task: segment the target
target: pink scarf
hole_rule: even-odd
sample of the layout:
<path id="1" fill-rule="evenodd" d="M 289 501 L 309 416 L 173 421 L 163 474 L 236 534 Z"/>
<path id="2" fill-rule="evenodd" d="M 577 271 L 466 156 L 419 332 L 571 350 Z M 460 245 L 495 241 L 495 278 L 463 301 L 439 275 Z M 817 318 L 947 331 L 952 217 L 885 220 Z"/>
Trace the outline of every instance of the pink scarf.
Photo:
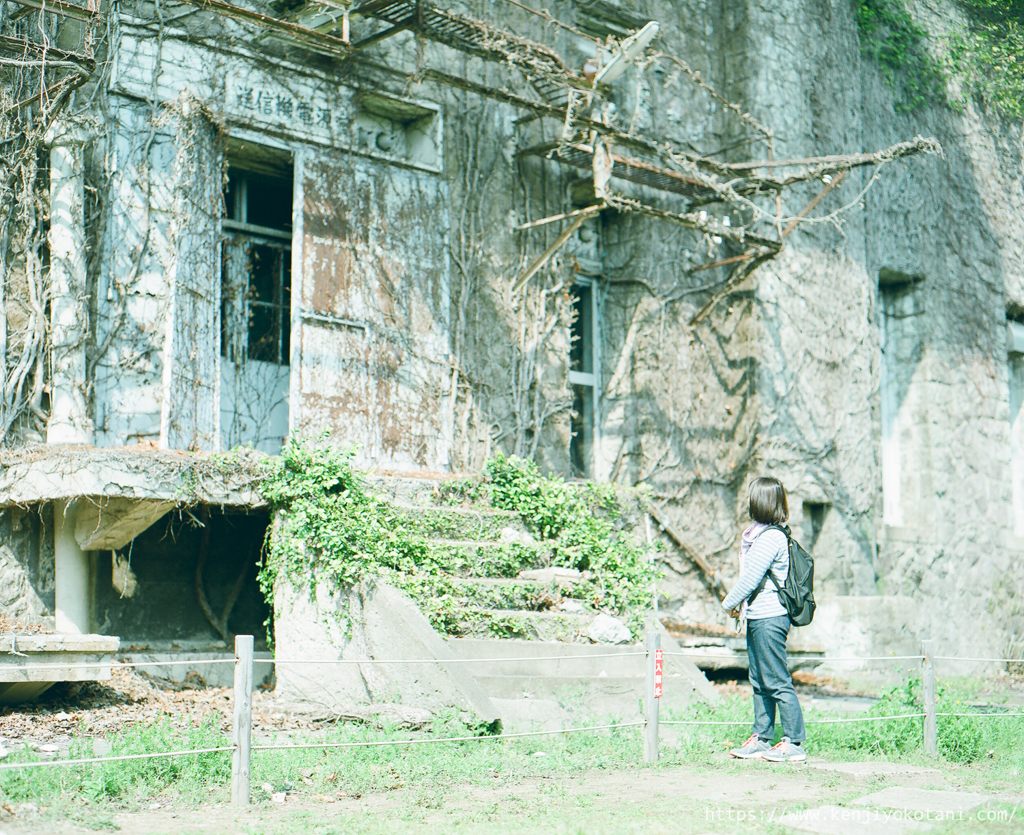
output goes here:
<path id="1" fill-rule="evenodd" d="M 769 526 L 767 524 L 754 521 L 747 529 L 743 531 L 741 538 L 741 549 L 739 559 L 740 576 L 742 576 L 743 570 L 744 557 L 751 546 L 755 538 Z M 740 608 L 740 616 L 738 622 L 738 630 L 742 633 L 746 615 L 747 601 L 742 601 Z"/>

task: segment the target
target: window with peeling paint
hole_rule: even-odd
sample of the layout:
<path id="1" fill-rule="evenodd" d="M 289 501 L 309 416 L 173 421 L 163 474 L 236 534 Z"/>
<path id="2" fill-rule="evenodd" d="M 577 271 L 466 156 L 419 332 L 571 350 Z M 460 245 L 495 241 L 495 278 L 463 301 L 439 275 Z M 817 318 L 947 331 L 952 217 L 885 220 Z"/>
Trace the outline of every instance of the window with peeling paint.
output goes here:
<path id="1" fill-rule="evenodd" d="M 225 449 L 245 444 L 272 454 L 279 451 L 288 432 L 291 337 L 291 273 L 293 178 L 291 162 L 268 156 L 272 150 L 245 146 L 248 155 L 231 155 L 224 190 L 225 214 L 223 221 L 221 300 L 221 444 Z"/>
<path id="2" fill-rule="evenodd" d="M 229 170 L 225 194 L 226 217 L 223 224 L 228 236 L 225 246 L 222 274 L 222 355 L 235 363 L 243 358 L 283 365 L 289 365 L 291 288 L 291 178 L 270 176 L 233 168 Z"/>

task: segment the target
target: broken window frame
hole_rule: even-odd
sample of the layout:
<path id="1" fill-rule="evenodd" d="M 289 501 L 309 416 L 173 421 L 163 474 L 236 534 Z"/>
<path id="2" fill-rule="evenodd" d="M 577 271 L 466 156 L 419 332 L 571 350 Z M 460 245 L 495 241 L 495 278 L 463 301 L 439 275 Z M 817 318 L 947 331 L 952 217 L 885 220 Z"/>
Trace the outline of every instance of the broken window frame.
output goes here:
<path id="1" fill-rule="evenodd" d="M 221 317 L 222 339 L 222 356 L 235 364 L 256 361 L 282 366 L 290 366 L 291 318 L 291 283 L 292 231 L 256 224 L 248 223 L 249 179 L 256 173 L 241 166 L 231 165 L 228 177 L 235 176 L 234 191 L 225 190 L 225 200 L 232 199 L 229 215 L 221 221 L 227 239 L 223 243 L 221 263 L 223 295 Z M 258 248 L 278 251 L 272 296 L 270 300 L 254 298 L 252 281 L 254 252 Z M 254 309 L 265 309 L 276 315 L 276 342 L 273 360 L 253 355 L 254 346 L 250 342 L 253 331 Z M 247 263 L 243 268 L 245 286 L 241 294 L 241 321 L 246 322 L 244 345 L 240 333 L 232 336 L 229 323 L 239 317 L 230 315 L 229 307 L 238 302 L 228 288 L 232 281 L 230 271 L 239 267 L 230 267 L 229 248 L 239 249 Z M 293 179 L 289 188 L 295 188 Z"/>
<path id="2" fill-rule="evenodd" d="M 583 342 L 581 358 L 584 369 L 589 365 L 591 371 L 577 370 L 572 367 L 576 352 L 574 344 L 570 346 L 568 380 L 573 393 L 573 412 L 578 416 L 572 420 L 573 430 L 570 446 L 570 463 L 575 477 L 600 480 L 601 476 L 598 465 L 601 433 L 600 428 L 601 387 L 600 378 L 601 359 L 600 352 L 601 336 L 599 306 L 599 280 L 597 276 L 581 276 L 576 277 L 572 290 L 574 294 L 581 287 L 588 287 L 589 304 L 585 303 L 582 311 L 574 303 L 574 308 L 580 312 L 571 328 L 571 339 Z M 576 425 L 582 426 L 582 434 L 575 430 Z"/>

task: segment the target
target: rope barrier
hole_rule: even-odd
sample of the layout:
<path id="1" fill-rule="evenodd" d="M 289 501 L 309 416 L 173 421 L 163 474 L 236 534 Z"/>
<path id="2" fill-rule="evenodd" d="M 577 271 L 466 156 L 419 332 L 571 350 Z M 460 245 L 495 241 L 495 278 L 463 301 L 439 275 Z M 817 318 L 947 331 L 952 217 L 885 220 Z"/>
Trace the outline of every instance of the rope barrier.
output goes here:
<path id="1" fill-rule="evenodd" d="M 841 724 L 917 718 L 925 717 L 925 713 L 914 713 L 897 715 L 876 717 L 855 717 L 838 719 L 808 720 L 804 724 Z M 711 726 L 734 725 L 750 725 L 751 719 L 745 720 L 714 721 L 706 720 L 660 720 L 658 724 L 669 725 Z"/>
<path id="2" fill-rule="evenodd" d="M 809 720 L 804 724 L 845 724 L 861 722 L 867 722 L 918 718 L 925 717 L 926 713 L 913 713 L 911 714 L 906 714 L 876 717 L 854 717 L 838 719 L 814 720 Z"/>
<path id="3" fill-rule="evenodd" d="M 407 665 L 456 663 L 469 664 L 492 663 L 512 663 L 536 661 L 572 661 L 611 658 L 625 659 L 646 657 L 646 651 L 635 651 L 569 655 L 479 658 L 423 659 L 344 659 L 294 660 L 267 658 L 255 658 L 254 663 L 271 664 L 275 666 L 395 664 Z M 7 671 L 77 670 L 96 669 L 131 669 L 188 665 L 221 664 L 235 664 L 235 658 L 185 658 L 159 661 L 125 662 L 119 661 L 101 662 L 84 662 L 61 664 L 35 664 L 3 665 L 0 669 Z M 887 661 L 923 661 L 924 655 L 878 656 L 835 656 L 817 655 L 804 657 L 800 660 L 819 660 L 823 662 Z M 680 657 L 696 660 L 713 657 L 741 661 L 746 651 L 738 650 L 731 653 L 682 652 L 664 651 L 664 657 Z M 1023 658 L 984 658 L 945 656 L 933 656 L 933 660 L 987 663 L 1024 663 Z"/>
<path id="4" fill-rule="evenodd" d="M 975 658 L 955 657 L 933 656 L 934 660 L 953 661 L 982 662 L 1013 663 L 1024 663 L 1024 658 Z"/>
<path id="5" fill-rule="evenodd" d="M 252 750 L 277 750 L 333 748 L 376 747 L 394 745 L 411 745 L 471 741 L 495 741 L 529 737 L 546 736 L 641 726 L 645 724 L 641 721 L 576 728 L 494 735 L 411 739 L 345 743 L 310 743 L 270 745 L 252 745 Z"/>
<path id="6" fill-rule="evenodd" d="M 427 659 L 334 659 L 312 660 L 279 660 L 271 658 L 255 658 L 254 663 L 271 664 L 275 666 L 325 665 L 371 664 L 400 664 L 493 663 L 561 660 L 570 661 L 604 658 L 641 658 L 647 656 L 645 651 L 629 652 L 518 657 Z M 236 663 L 236 658 L 186 658 L 144 662 L 85 662 L 61 664 L 28 664 L 0 666 L 2 671 L 23 670 L 48 670 L 121 668 L 161 667 L 187 665 Z"/>
<path id="7" fill-rule="evenodd" d="M 59 664 L 38 664 L 4 665 L 0 666 L 0 671 L 21 670 L 29 670 L 33 671 L 44 670 L 89 669 L 103 669 L 107 667 L 113 669 L 126 668 L 161 667 L 188 664 L 202 664 L 237 663 L 235 658 L 217 658 L 215 659 L 189 659 L 143 662 L 122 662 L 118 661 L 102 662 L 86 662 Z M 259 662 L 273 663 L 272 659 L 255 659 Z"/>
<path id="8" fill-rule="evenodd" d="M 818 660 L 831 662 L 836 661 L 878 661 L 901 660 L 922 660 L 924 655 L 900 656 L 856 656 L 838 657 L 821 655 L 801 655 L 799 660 Z M 669 657 L 685 657 L 693 659 L 714 658 L 743 659 L 747 650 L 737 650 L 732 653 L 707 653 L 698 651 L 686 652 L 679 652 L 665 651 L 664 656 Z M 958 659 L 962 660 L 975 660 L 973 659 Z"/>
<path id="9" fill-rule="evenodd" d="M 647 653 L 643 651 L 632 652 L 589 654 L 516 657 L 429 659 L 398 660 L 384 659 L 349 659 L 327 660 L 266 660 L 278 666 L 332 664 L 391 664 L 456 663 L 474 664 L 479 663 L 503 663 L 507 662 L 563 660 L 584 660 L 598 658 L 637 658 L 646 657 Z"/>
<path id="10" fill-rule="evenodd" d="M 83 758 L 43 761 L 31 763 L 14 763 L 0 764 L 0 771 L 42 767 L 63 767 L 80 764 L 88 764 L 169 757 L 173 757 L 196 754 L 234 751 L 236 746 L 221 746 L 208 748 L 140 754 L 122 755 L 111 757 Z"/>

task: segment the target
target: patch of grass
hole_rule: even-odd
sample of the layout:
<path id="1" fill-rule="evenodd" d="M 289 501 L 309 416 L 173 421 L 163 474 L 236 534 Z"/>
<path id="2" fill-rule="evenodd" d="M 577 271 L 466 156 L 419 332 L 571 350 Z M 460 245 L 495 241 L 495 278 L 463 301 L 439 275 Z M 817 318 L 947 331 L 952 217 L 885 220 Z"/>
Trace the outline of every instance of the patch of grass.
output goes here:
<path id="1" fill-rule="evenodd" d="M 77 799 L 89 803 L 115 799 L 122 801 L 152 797 L 170 788 L 189 796 L 207 791 L 208 786 L 226 782 L 230 775 L 230 752 L 215 752 L 169 758 L 155 758 L 69 766 L 14 770 L 0 770 L 0 800 L 7 803 Z M 220 747 L 230 744 L 212 722 L 182 729 L 166 718 L 149 725 L 137 726 L 112 737 L 109 757 L 186 749 Z M 91 740 L 76 741 L 69 758 L 93 758 Z M 32 762 L 38 758 L 31 750 L 13 751 L 7 762 Z"/>
<path id="2" fill-rule="evenodd" d="M 860 759 L 878 757 L 908 761 L 923 761 L 923 718 L 914 718 L 857 723 L 812 724 L 813 720 L 892 716 L 923 713 L 921 682 L 909 677 L 902 685 L 890 689 L 866 712 L 852 715 L 823 711 L 806 711 L 808 739 L 806 744 L 809 755 L 836 760 Z M 1019 781 L 1024 774 L 1024 754 L 1019 743 L 1024 733 L 1024 716 L 1002 717 L 966 716 L 938 716 L 937 725 L 940 762 L 986 770 L 992 777 Z M 701 761 L 742 741 L 749 733 L 749 724 L 722 726 L 677 726 L 672 728 L 679 733 L 679 755 L 683 761 Z M 750 698 L 731 696 L 716 706 L 695 705 L 683 714 L 665 718 L 713 721 L 752 721 L 752 707 Z M 976 714 L 976 710 L 966 703 L 971 691 L 970 684 L 946 681 L 938 686 L 936 705 L 938 714 Z M 777 721 L 776 737 L 781 739 L 782 729 Z"/>

